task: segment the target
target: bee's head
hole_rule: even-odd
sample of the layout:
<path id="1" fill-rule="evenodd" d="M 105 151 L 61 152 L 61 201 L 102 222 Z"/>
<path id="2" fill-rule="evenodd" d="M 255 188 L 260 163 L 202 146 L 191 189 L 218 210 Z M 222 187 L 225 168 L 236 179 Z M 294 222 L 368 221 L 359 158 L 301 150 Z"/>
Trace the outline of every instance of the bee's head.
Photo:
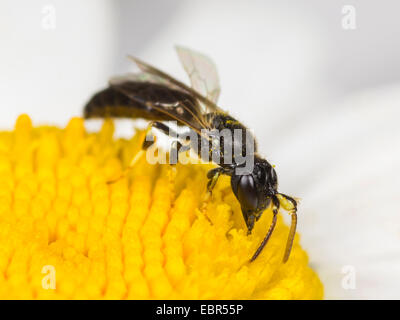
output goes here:
<path id="1" fill-rule="evenodd" d="M 254 225 L 255 220 L 257 220 L 265 209 L 270 205 L 272 197 L 276 196 L 278 184 L 276 172 L 272 166 L 265 160 L 261 159 L 255 162 L 253 170 L 251 174 L 243 175 L 236 175 L 234 172 L 231 178 L 231 183 L 232 189 L 241 206 L 242 213 L 248 229 L 249 234 L 250 233 Z"/>

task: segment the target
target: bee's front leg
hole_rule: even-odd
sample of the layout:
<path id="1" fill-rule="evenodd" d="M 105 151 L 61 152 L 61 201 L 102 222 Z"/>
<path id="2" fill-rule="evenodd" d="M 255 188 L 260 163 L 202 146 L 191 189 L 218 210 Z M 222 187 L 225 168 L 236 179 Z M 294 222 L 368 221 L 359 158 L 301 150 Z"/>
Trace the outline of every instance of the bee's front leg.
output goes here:
<path id="1" fill-rule="evenodd" d="M 208 171 L 207 176 L 208 180 L 209 178 L 207 185 L 207 193 L 210 197 L 212 194 L 212 192 L 220 176 L 223 172 L 223 168 L 222 167 L 218 167 Z"/>
<path id="2" fill-rule="evenodd" d="M 214 168 L 208 171 L 207 176 L 207 177 L 209 180 L 207 184 L 207 192 L 211 197 L 212 193 L 212 192 L 220 176 L 223 174 L 231 175 L 232 170 L 230 168 L 216 167 L 218 168 Z"/>
<path id="3" fill-rule="evenodd" d="M 200 207 L 207 220 L 212 224 L 213 224 L 210 218 L 205 213 L 207 206 L 211 199 L 212 193 L 213 190 L 220 176 L 224 173 L 224 169 L 222 167 L 218 167 L 208 171 L 207 175 L 208 181 L 207 185 L 207 189 L 203 197 L 203 199 Z"/>

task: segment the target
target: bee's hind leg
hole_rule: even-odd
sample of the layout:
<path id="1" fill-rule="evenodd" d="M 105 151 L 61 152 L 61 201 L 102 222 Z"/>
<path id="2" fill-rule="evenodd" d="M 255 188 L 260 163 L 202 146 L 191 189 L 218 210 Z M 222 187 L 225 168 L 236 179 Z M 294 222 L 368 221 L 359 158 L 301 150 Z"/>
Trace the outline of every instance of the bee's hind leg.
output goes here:
<path id="1" fill-rule="evenodd" d="M 107 184 L 111 184 L 116 182 L 125 177 L 141 158 L 145 154 L 146 150 L 152 146 L 155 142 L 155 138 L 151 132 L 152 128 L 160 129 L 164 134 L 173 136 L 177 136 L 176 132 L 164 123 L 156 121 L 153 121 L 149 123 L 145 132 L 145 138 L 141 146 L 141 150 L 136 153 L 130 162 L 128 166 L 124 170 L 120 176 L 114 179 L 107 181 Z"/>
<path id="2" fill-rule="evenodd" d="M 176 165 L 179 159 L 179 154 L 187 151 L 190 150 L 190 145 L 184 145 L 178 140 L 176 140 L 172 142 L 172 143 L 170 151 L 169 164 L 172 165 Z"/>

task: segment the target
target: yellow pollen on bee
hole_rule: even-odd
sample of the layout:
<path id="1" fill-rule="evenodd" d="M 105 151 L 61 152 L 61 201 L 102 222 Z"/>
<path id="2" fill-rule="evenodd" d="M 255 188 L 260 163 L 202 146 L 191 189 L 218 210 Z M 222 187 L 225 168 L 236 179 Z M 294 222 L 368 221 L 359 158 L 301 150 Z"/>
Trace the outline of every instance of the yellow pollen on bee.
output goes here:
<path id="1" fill-rule="evenodd" d="M 294 207 L 293 203 L 281 195 L 279 194 L 276 195 L 280 203 L 281 207 L 287 211 L 290 211 L 294 209 Z"/>

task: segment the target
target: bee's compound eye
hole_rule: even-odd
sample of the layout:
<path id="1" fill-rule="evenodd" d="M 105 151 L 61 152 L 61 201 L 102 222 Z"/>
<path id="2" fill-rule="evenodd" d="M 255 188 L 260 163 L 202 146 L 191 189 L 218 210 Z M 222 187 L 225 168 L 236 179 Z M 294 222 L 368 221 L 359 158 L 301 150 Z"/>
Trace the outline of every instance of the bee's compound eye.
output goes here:
<path id="1" fill-rule="evenodd" d="M 258 205 L 258 194 L 256 188 L 254 179 L 252 175 L 243 175 L 240 179 L 238 186 L 237 193 L 237 197 L 241 205 L 242 209 L 249 210 L 253 211 L 257 209 Z"/>
<path id="2" fill-rule="evenodd" d="M 263 168 L 259 168 L 258 172 L 257 173 L 257 177 L 258 181 L 260 184 L 264 184 L 265 182 L 266 176 L 265 169 Z"/>
<path id="3" fill-rule="evenodd" d="M 277 181 L 277 177 L 275 169 L 271 166 L 271 169 L 270 176 L 273 181 Z"/>

